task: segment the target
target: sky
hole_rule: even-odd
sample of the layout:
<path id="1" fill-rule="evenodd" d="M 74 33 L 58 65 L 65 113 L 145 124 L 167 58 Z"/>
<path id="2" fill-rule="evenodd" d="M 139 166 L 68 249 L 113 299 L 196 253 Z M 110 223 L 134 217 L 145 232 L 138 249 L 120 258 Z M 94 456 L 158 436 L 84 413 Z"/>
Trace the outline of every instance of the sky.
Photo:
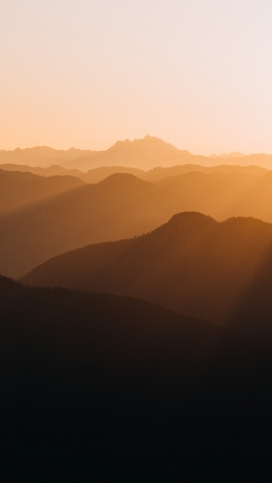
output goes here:
<path id="1" fill-rule="evenodd" d="M 181 149 L 186 149 L 195 154 L 206 154 L 239 151 L 246 153 L 261 152 L 272 153 L 272 0 L 41 0 L 1 0 L 0 8 L 0 149 L 13 149 L 45 145 L 60 149 L 78 148 L 99 150 L 108 148 L 118 140 L 141 138 L 147 134 L 159 137 Z"/>

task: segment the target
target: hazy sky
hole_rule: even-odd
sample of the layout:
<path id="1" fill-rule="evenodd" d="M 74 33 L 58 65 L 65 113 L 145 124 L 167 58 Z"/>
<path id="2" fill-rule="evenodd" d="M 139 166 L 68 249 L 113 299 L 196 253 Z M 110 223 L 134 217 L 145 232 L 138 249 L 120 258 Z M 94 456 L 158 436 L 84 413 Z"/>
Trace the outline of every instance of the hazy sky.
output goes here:
<path id="1" fill-rule="evenodd" d="M 1 0 L 0 5 L 0 149 L 49 145 L 56 148 L 77 148 L 105 149 L 119 139 L 143 137 L 147 133 L 161 138 L 191 152 L 206 154 L 237 150 L 245 152 L 272 152 L 272 0 L 23 0 Z"/>

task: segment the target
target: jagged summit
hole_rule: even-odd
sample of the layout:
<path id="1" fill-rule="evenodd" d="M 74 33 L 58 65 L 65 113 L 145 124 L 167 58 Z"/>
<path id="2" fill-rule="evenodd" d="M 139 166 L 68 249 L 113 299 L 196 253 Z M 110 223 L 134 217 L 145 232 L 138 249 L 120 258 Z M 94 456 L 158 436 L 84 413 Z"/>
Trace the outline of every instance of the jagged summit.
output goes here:
<path id="1" fill-rule="evenodd" d="M 109 151 L 113 149 L 125 147 L 126 149 L 129 148 L 138 148 L 143 147 L 147 148 L 152 146 L 154 148 L 166 150 L 172 152 L 179 152 L 180 150 L 171 144 L 166 142 L 159 138 L 154 136 L 151 136 L 148 134 L 143 138 L 138 139 L 136 138 L 132 141 L 128 139 L 123 140 L 118 140 L 114 145 L 110 147 L 107 151 Z M 188 153 L 188 151 L 181 151 L 184 152 Z"/>

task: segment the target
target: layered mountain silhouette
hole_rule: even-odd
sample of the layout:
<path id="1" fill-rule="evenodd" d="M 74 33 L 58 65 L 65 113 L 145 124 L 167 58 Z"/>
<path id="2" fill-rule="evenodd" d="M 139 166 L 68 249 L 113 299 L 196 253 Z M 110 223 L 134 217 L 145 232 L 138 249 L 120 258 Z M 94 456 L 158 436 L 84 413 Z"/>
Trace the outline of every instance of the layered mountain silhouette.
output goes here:
<path id="1" fill-rule="evenodd" d="M 152 182 L 156 182 L 160 181 L 165 178 L 175 176 L 186 174 L 192 172 L 201 172 L 206 174 L 219 173 L 226 175 L 234 174 L 237 173 L 241 174 L 248 175 L 260 176 L 266 174 L 269 170 L 266 169 L 259 166 L 249 165 L 250 166 L 228 165 L 217 165 L 212 167 L 208 167 L 199 165 L 189 164 L 183 165 L 178 165 L 167 168 L 157 167 L 147 172 L 144 179 Z"/>
<path id="2" fill-rule="evenodd" d="M 62 167 L 58 165 L 52 165 L 46 168 L 40 167 L 34 167 L 26 165 L 15 164 L 9 163 L 11 164 L 0 164 L 0 170 L 10 171 L 27 172 L 40 176 L 50 177 L 51 176 L 70 176 L 77 177 L 84 180 L 85 173 L 79 170 L 73 169 L 75 170 L 70 170 Z"/>
<path id="3" fill-rule="evenodd" d="M 85 183 L 77 178 L 69 176 L 54 176 L 47 178 L 31 174 L 31 173 L 15 172 L 0 170 L 0 215 L 16 210 L 20 209 L 25 206 L 56 195 L 64 192 L 84 185 Z"/>
<path id="4" fill-rule="evenodd" d="M 111 147 L 104 151 L 96 151 L 80 150 L 72 148 L 67 151 L 56 150 L 48 147 L 39 147 L 24 149 L 17 148 L 13 151 L 0 151 L 0 164 L 19 164 L 28 165 L 32 167 L 36 166 L 46 168 L 54 164 L 70 169 L 75 169 L 85 171 L 85 172 L 93 168 L 108 166 L 122 166 L 148 170 L 158 166 L 163 167 L 168 167 L 183 164 L 199 164 L 205 166 L 213 166 L 217 164 L 258 165 L 270 169 L 272 168 L 272 156 L 264 154 L 255 154 L 247 156 L 242 156 L 241 153 L 232 153 L 228 155 L 223 154 L 221 158 L 215 155 L 209 156 L 194 155 L 185 150 L 180 150 L 158 138 L 147 135 L 142 139 L 118 141 Z"/>
<path id="5" fill-rule="evenodd" d="M 184 164 L 186 157 L 193 158 L 188 151 L 182 151 L 156 137 L 147 136 L 143 139 L 136 139 L 132 141 L 127 140 L 123 141 L 118 141 L 106 151 L 83 151 L 72 149 L 65 151 L 56 150 L 45 147 L 39 147 L 27 149 L 17 149 L 13 151 L 0 151 L 0 164 L 5 164 L 9 163 L 18 164 L 27 164 L 31 166 L 49 167 L 53 163 L 71 169 L 79 169 L 83 171 L 87 171 L 92 168 L 107 166 L 117 166 L 115 165 L 145 169 L 149 169 L 158 166 L 170 166 L 174 164 L 179 164 L 175 160 Z M 206 161 L 209 162 L 209 157 Z"/>
<path id="6" fill-rule="evenodd" d="M 158 303 L 175 311 L 231 327 L 259 340 L 272 344 L 272 299 L 271 295 L 272 279 L 272 225 L 250 218 L 233 218 L 221 223 L 199 213 L 188 212 L 176 215 L 167 223 L 149 234 L 130 240 L 95 245 L 67 253 L 48 261 L 35 269 L 22 279 L 23 283 L 30 285 L 74 288 L 92 292 L 104 292 L 135 297 Z"/>
<path id="7" fill-rule="evenodd" d="M 65 251 L 92 243 L 104 241 L 116 240 L 142 234 L 160 225 L 169 219 L 169 215 L 160 196 L 160 189 L 153 184 L 140 180 L 132 175 L 118 174 L 110 177 L 97 185 L 85 185 L 47 200 L 36 203 L 17 212 L 0 217 L 0 273 L 17 277 L 22 276 L 41 262 Z"/>
<path id="8" fill-rule="evenodd" d="M 90 244 L 134 237 L 153 230 L 169 220 L 174 214 L 186 211 L 196 211 L 213 217 L 220 221 L 233 216 L 252 216 L 272 223 L 272 214 L 269 208 L 272 202 L 272 177 L 270 171 L 262 176 L 257 176 L 234 173 L 230 175 L 214 172 L 210 173 L 192 172 L 182 175 L 165 178 L 156 185 L 128 174 L 117 173 L 97 184 L 84 185 L 30 205 L 17 211 L 0 216 L 0 273 L 17 278 L 22 276 L 39 264 L 61 253 Z"/>
<path id="9" fill-rule="evenodd" d="M 41 176 L 52 176 L 56 175 L 77 177 L 88 183 L 97 183 L 105 179 L 113 174 L 122 173 L 131 174 L 141 179 L 152 182 L 157 182 L 167 177 L 180 175 L 195 171 L 202 172 L 208 174 L 216 172 L 221 173 L 226 175 L 236 173 L 252 175 L 263 175 L 269 171 L 267 169 L 257 166 L 220 165 L 212 167 L 208 167 L 192 164 L 179 165 L 166 168 L 157 167 L 147 171 L 135 168 L 131 168 L 123 166 L 106 166 L 92 169 L 87 172 L 86 173 L 77 169 L 67 169 L 57 165 L 53 165 L 47 168 L 31 167 L 26 165 L 8 164 L 0 165 L 1 169 L 8 171 L 16 171 L 29 172 Z"/>

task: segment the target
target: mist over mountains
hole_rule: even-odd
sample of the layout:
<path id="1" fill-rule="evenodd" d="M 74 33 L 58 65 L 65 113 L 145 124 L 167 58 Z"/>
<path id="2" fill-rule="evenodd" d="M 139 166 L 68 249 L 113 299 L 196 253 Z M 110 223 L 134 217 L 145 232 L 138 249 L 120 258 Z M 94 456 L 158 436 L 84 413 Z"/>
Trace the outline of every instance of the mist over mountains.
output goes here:
<path id="1" fill-rule="evenodd" d="M 158 226 L 168 218 L 168 214 L 159 195 L 160 191 L 158 187 L 152 184 L 141 180 L 131 175 L 118 174 L 111 177 L 96 185 L 85 185 L 57 196 L 3 216 L 0 219 L 0 244 L 1 248 L 0 263 L 0 269 L 1 273 L 15 277 L 19 277 L 41 262 L 65 251 L 92 243 L 103 241 L 116 240 L 142 234 Z"/>
<path id="2" fill-rule="evenodd" d="M 22 280 L 26 285 L 74 288 L 92 292 L 131 296 L 154 302 L 181 313 L 219 323 L 236 329 L 263 342 L 272 344 L 272 304 L 269 292 L 272 282 L 272 225 L 250 218 L 233 218 L 221 223 L 198 213 L 183 213 L 174 216 L 169 222 L 147 235 L 130 240 L 89 246 L 60 256 L 48 261 L 28 274 Z"/>
<path id="3" fill-rule="evenodd" d="M 67 176 L 52 176 L 48 178 L 37 176 L 27 172 L 9 171 L 0 170 L 0 216 L 5 213 L 20 209 L 26 206 L 57 195 L 66 191 L 76 188 L 85 184 L 85 182 L 75 177 Z"/>
<path id="4" fill-rule="evenodd" d="M 271 412 L 272 272 L 272 182 L 269 157 L 235 157 L 237 152 L 223 158 L 196 157 L 155 138 L 147 137 L 142 140 L 119 142 L 107 151 L 95 152 L 72 150 L 66 152 L 42 148 L 1 153 L 0 186 L 0 274 L 19 279 L 21 284 L 0 276 L 1 394 L 0 434 L 41 435 L 53 434 L 93 438 L 93 448 L 110 437 L 116 454 L 118 445 L 127 448 L 127 441 L 142 448 L 147 444 L 155 450 L 158 440 L 164 449 L 167 440 L 184 455 L 195 453 L 196 446 L 208 449 L 206 434 L 210 434 L 211 454 L 218 448 L 218 442 L 232 441 L 232 448 L 245 448 L 245 442 L 257 446 L 259 434 L 265 435 L 272 424 Z"/>
<path id="5" fill-rule="evenodd" d="M 94 184 L 102 181 L 113 174 L 121 173 L 126 174 L 131 174 L 141 179 L 152 182 L 160 181 L 166 177 L 184 174 L 194 171 L 210 174 L 214 172 L 225 174 L 231 174 L 236 173 L 247 174 L 256 176 L 260 176 L 270 171 L 259 166 L 218 165 L 213 167 L 208 167 L 192 164 L 178 165 L 167 168 L 156 167 L 148 171 L 146 171 L 136 168 L 132 168 L 121 166 L 107 166 L 91 169 L 85 173 L 77 169 L 67 169 L 57 165 L 52 165 L 47 168 L 31 167 L 26 165 L 10 164 L 0 165 L 2 170 L 9 171 L 28 172 L 40 176 L 50 177 L 53 176 L 69 176 L 76 177 L 88 183 Z"/>
<path id="6" fill-rule="evenodd" d="M 187 0 L 135 1 L 75 1 L 0 1 L 1 98 L 0 103 L 0 483 L 142 483 L 271 482 L 272 441 L 272 131 L 272 4 L 268 1 Z"/>
<path id="7" fill-rule="evenodd" d="M 220 164 L 235 164 L 244 166 L 255 165 L 270 169 L 272 168 L 272 155 L 261 154 L 243 155 L 240 153 L 234 153 L 208 156 L 194 155 L 185 150 L 180 150 L 158 138 L 147 135 L 142 139 L 118 141 L 108 149 L 104 151 L 98 151 L 80 150 L 72 148 L 66 151 L 53 149 L 48 147 L 39 147 L 23 149 L 18 148 L 13 151 L 0 151 L 0 164 L 9 164 L 28 165 L 31 167 L 37 167 L 48 168 L 53 164 L 69 169 L 75 169 L 87 172 L 88 170 L 104 166 L 116 166 L 131 167 L 146 170 L 152 169 L 156 167 L 169 167 L 177 165 L 192 164 L 197 164 L 205 166 L 214 166 Z"/>
<path id="8" fill-rule="evenodd" d="M 52 196 L 52 190 L 46 193 L 41 190 L 33 198 L 32 203 L 26 204 L 31 192 L 26 184 L 19 194 L 17 174 L 11 173 L 9 179 L 9 193 L 17 193 L 14 201 L 16 209 L 0 216 L 0 272 L 5 275 L 17 278 L 21 277 L 38 265 L 51 258 L 64 252 L 95 243 L 118 240 L 138 236 L 153 230 L 169 220 L 174 214 L 189 211 L 200 212 L 221 221 L 233 216 L 252 216 L 272 223 L 272 214 L 270 207 L 272 200 L 272 179 L 270 170 L 263 175 L 244 174 L 244 171 L 231 169 L 232 174 L 222 174 L 228 170 L 205 172 L 191 171 L 184 174 L 164 178 L 157 182 L 148 182 L 126 173 L 116 173 L 96 184 L 84 184 L 78 179 L 80 185 L 76 188 L 63 191 L 59 189 Z M 24 173 L 25 179 L 33 180 L 33 187 L 43 183 L 51 186 L 58 179 L 58 185 L 71 186 L 59 178 L 42 178 Z M 158 176 L 179 170 L 170 168 L 162 173 L 160 170 Z M 155 169 L 153 175 L 157 177 Z"/>

